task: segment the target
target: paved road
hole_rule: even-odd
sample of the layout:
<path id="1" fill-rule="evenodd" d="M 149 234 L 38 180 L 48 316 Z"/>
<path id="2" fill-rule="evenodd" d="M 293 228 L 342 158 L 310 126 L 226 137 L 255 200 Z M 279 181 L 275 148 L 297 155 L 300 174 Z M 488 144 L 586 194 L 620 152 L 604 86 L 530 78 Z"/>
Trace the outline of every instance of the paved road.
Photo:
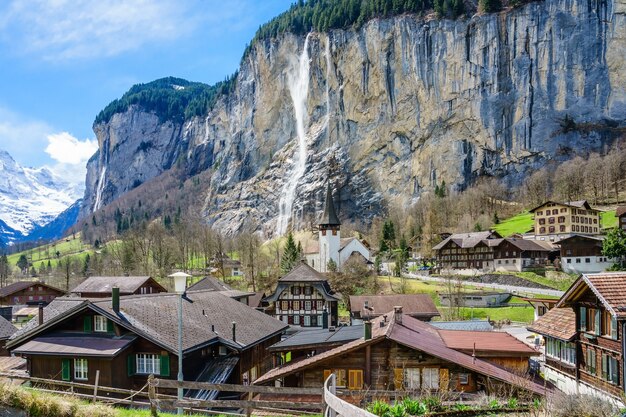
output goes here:
<path id="1" fill-rule="evenodd" d="M 498 284 L 487 283 L 467 282 L 467 285 L 483 288 L 502 290 L 520 295 L 544 295 L 557 297 L 561 297 L 565 292 L 558 290 L 545 289 L 526 287 L 522 287 Z M 404 274 L 407 278 L 418 279 L 426 281 L 439 282 L 448 282 L 448 280 L 444 278 L 434 277 L 409 273 Z"/>

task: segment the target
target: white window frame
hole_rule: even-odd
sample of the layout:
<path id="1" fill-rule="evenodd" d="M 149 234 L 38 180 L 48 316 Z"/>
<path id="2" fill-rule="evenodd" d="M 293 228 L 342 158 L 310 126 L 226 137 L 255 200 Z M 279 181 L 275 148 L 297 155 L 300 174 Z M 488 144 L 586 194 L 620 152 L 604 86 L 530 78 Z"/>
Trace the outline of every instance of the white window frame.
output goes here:
<path id="1" fill-rule="evenodd" d="M 312 326 L 311 325 L 311 316 L 307 315 L 303 316 L 303 326 L 308 327 Z"/>
<path id="2" fill-rule="evenodd" d="M 107 332 L 107 321 L 106 317 L 99 315 L 95 315 L 94 318 L 94 332 Z"/>
<path id="3" fill-rule="evenodd" d="M 421 385 L 421 372 L 420 368 L 404 368 L 404 388 L 406 389 L 413 390 L 420 389 Z"/>
<path id="4" fill-rule="evenodd" d="M 160 355 L 149 353 L 136 353 L 136 374 L 148 374 L 160 375 L 160 362 L 161 360 Z"/>
<path id="5" fill-rule="evenodd" d="M 295 325 L 299 325 L 300 323 L 300 316 L 298 315 L 294 315 L 293 318 L 293 324 Z"/>
<path id="6" fill-rule="evenodd" d="M 439 390 L 439 368 L 422 368 L 422 389 L 429 390 Z"/>
<path id="7" fill-rule="evenodd" d="M 75 358 L 74 361 L 74 379 L 77 380 L 87 380 L 88 378 L 88 363 L 87 359 L 83 358 Z"/>
<path id="8" fill-rule="evenodd" d="M 313 301 L 308 300 L 304 301 L 304 310 L 307 311 L 311 311 L 312 309 L 312 302 Z"/>

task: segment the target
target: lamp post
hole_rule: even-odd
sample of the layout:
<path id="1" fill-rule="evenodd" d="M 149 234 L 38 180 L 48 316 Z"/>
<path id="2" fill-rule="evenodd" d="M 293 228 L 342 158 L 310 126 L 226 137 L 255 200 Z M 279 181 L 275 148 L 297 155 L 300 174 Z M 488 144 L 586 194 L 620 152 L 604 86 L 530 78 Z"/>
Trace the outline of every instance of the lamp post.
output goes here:
<path id="1" fill-rule="evenodd" d="M 177 379 L 180 385 L 183 381 L 183 348 L 182 344 L 183 334 L 183 314 L 182 303 L 183 295 L 186 289 L 186 279 L 192 276 L 183 272 L 176 272 L 168 276 L 174 280 L 174 290 L 177 295 L 178 293 L 178 372 Z M 178 401 L 182 401 L 183 397 L 183 389 L 181 384 L 177 390 L 177 397 Z M 182 414 L 183 411 L 182 407 L 177 407 L 177 414 Z"/>

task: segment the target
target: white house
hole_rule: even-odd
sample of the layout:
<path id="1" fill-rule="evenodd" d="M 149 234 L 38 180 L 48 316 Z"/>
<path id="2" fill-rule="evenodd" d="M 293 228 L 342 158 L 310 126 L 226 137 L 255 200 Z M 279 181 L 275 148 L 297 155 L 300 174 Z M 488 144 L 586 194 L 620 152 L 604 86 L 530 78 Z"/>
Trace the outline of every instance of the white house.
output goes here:
<path id="1" fill-rule="evenodd" d="M 362 258 L 363 262 L 371 263 L 371 257 L 370 252 L 363 242 L 358 239 L 353 237 L 345 238 L 341 238 L 340 229 L 341 224 L 337 216 L 332 196 L 332 191 L 329 184 L 327 190 L 324 212 L 322 217 L 318 225 L 319 230 L 318 235 L 318 240 L 308 244 L 305 250 L 306 263 L 319 272 L 328 272 L 328 265 L 331 260 L 336 264 L 340 271 L 342 266 L 350 257 Z"/>

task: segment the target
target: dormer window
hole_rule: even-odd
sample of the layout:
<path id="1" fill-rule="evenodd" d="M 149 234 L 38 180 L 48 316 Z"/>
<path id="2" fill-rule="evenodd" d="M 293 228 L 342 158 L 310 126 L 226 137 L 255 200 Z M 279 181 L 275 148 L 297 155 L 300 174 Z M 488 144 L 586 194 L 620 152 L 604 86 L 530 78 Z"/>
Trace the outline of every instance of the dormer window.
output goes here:
<path id="1" fill-rule="evenodd" d="M 97 332 L 107 332 L 107 318 L 103 316 L 97 315 L 95 316 L 94 317 L 94 331 Z"/>

